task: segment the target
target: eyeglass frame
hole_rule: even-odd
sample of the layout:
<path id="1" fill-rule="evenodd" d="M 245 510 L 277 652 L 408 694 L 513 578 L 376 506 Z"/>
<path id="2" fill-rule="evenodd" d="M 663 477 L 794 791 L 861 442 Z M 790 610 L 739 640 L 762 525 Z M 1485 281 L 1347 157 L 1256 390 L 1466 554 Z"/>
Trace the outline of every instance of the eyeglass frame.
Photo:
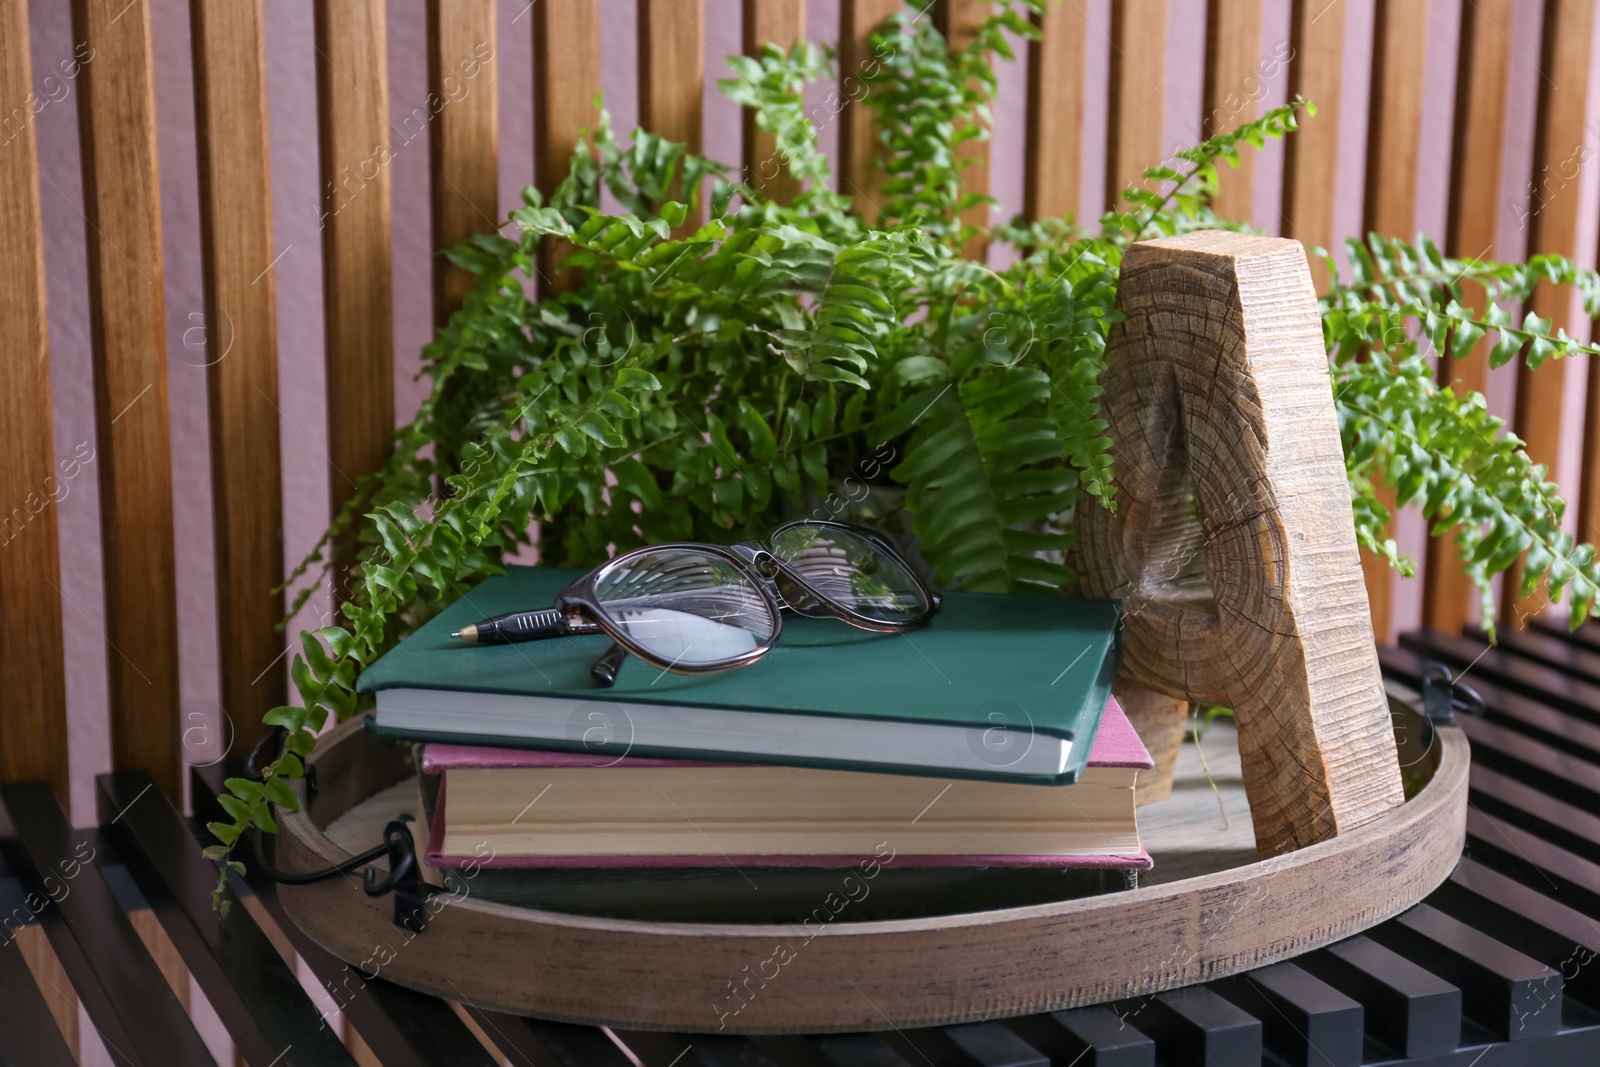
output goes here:
<path id="1" fill-rule="evenodd" d="M 560 612 L 560 636 L 606 633 L 614 643 L 591 667 L 591 676 L 602 685 L 610 686 L 628 654 L 660 670 L 683 675 L 711 674 L 751 665 L 771 651 L 781 636 L 784 609 L 812 618 L 836 618 L 858 628 L 881 633 L 907 632 L 926 626 L 942 607 L 942 596 L 924 582 L 904 557 L 885 538 L 868 528 L 832 520 L 804 519 L 777 526 L 764 541 L 749 541 L 730 546 L 693 542 L 673 542 L 636 548 L 593 568 L 556 595 L 553 609 Z M 757 647 L 730 659 L 704 664 L 670 663 L 647 651 L 638 651 L 637 641 L 622 634 L 609 620 L 594 591 L 598 576 L 634 556 L 674 549 L 687 549 L 719 557 L 755 579 L 756 588 L 772 611 L 773 629 L 767 640 Z M 842 530 L 863 539 L 898 562 L 926 596 L 928 607 L 915 618 L 897 622 L 869 617 L 823 594 L 767 547 L 785 531 L 799 527 Z M 789 604 L 776 583 L 781 576 L 796 584 L 818 603 L 815 608 Z M 770 575 L 761 568 L 769 563 L 775 570 Z"/>

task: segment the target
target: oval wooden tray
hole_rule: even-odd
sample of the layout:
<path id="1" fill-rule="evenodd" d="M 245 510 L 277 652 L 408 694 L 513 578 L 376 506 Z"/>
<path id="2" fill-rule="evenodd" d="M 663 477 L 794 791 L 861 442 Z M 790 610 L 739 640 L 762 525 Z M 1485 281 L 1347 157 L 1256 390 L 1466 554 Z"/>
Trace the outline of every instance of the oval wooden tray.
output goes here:
<path id="1" fill-rule="evenodd" d="M 1410 800 L 1380 820 L 1334 839 L 1284 855 L 1166 881 L 1170 875 L 1250 858 L 1250 833 L 1237 759 L 1223 734 L 1209 734 L 1205 748 L 1221 797 L 1193 769 L 1182 770 L 1173 799 L 1140 810 L 1156 865 L 1153 885 L 1101 896 L 931 918 L 818 925 L 641 922 L 523 909 L 465 897 L 440 908 L 419 936 L 392 925 L 393 901 L 365 897 L 353 878 L 279 889 L 287 913 L 316 941 L 366 974 L 481 1007 L 572 1022 L 680 1031 L 825 1032 L 936 1025 L 1072 1007 L 1156 992 L 1269 964 L 1366 929 L 1421 900 L 1447 877 L 1463 848 L 1469 747 L 1458 728 L 1431 729 L 1411 707 L 1396 702 L 1396 732 L 1409 759 Z M 347 726 L 326 738 L 312 758 L 320 789 L 304 811 L 280 816 L 279 865 L 294 872 L 319 868 L 377 840 L 377 827 L 404 809 L 411 769 L 407 750 Z M 1233 810 L 1224 830 L 1218 802 Z"/>

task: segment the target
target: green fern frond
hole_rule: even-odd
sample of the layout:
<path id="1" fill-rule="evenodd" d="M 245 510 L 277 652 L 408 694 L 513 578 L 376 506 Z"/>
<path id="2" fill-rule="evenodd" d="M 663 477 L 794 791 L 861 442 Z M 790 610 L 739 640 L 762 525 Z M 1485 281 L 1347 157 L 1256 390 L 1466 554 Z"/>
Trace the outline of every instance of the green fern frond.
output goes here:
<path id="1" fill-rule="evenodd" d="M 931 387 L 906 399 L 901 408 L 874 428 L 885 440 L 909 431 L 904 461 L 894 470 L 894 479 L 906 485 L 920 546 L 940 583 L 990 591 L 1069 587 L 1077 581 L 1075 573 L 1062 563 L 1040 556 L 1041 551 L 1062 555 L 1072 546 L 1071 534 L 1051 527 L 1051 520 L 1070 511 L 1078 495 L 1076 473 L 1060 463 L 1061 447 L 1054 421 L 1046 415 L 1052 386 L 1046 374 L 1038 368 L 1011 366 L 960 383 Z"/>
<path id="2" fill-rule="evenodd" d="M 1374 352 L 1366 361 L 1335 365 L 1334 380 L 1343 441 L 1353 485 L 1366 490 L 1357 494 L 1357 531 L 1363 544 L 1409 570 L 1383 529 L 1391 516 L 1370 492 L 1371 473 L 1380 472 L 1401 506 L 1417 503 L 1437 535 L 1452 533 L 1469 576 L 1487 596 L 1491 578 L 1523 558 L 1520 596 L 1530 594 L 1541 579 L 1547 579 L 1552 600 L 1570 588 L 1574 626 L 1588 616 L 1600 585 L 1600 571 L 1593 546 L 1576 544 L 1560 523 L 1566 506 L 1547 479 L 1547 470 L 1530 459 L 1521 440 L 1505 431 L 1504 421 L 1490 414 L 1481 393 L 1462 396 L 1435 383 L 1426 360 L 1394 361 L 1386 352 Z M 1483 622 L 1492 632 L 1495 613 L 1491 603 Z"/>

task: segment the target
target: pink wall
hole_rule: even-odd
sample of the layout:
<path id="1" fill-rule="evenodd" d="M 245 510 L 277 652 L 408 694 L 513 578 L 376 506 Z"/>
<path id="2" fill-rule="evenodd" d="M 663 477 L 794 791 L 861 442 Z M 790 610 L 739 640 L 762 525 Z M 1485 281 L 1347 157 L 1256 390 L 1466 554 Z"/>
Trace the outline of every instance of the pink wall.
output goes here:
<path id="1" fill-rule="evenodd" d="M 158 97 L 180 609 L 182 692 L 186 720 L 220 735 L 214 589 L 203 357 L 182 343 L 202 297 L 187 2 L 152 0 Z M 292 565 L 313 542 L 328 518 L 320 249 L 316 211 L 315 55 L 311 0 L 266 0 L 278 295 L 286 561 Z M 76 101 L 69 95 L 38 114 L 57 452 L 64 457 L 94 437 Z M 79 823 L 93 819 L 92 776 L 109 765 L 105 720 L 106 656 L 96 493 L 92 478 L 73 482 L 59 505 L 73 766 L 72 808 Z M 393 178 L 396 411 L 407 418 L 422 393 L 412 378 L 430 328 L 427 133 L 406 143 L 397 131 Z M 531 17 L 526 0 L 501 0 L 495 59 L 501 118 L 501 212 L 512 207 L 532 171 Z M 1462 0 L 1435 0 L 1427 63 L 1430 86 L 1423 122 L 1418 220 L 1421 227 L 1442 238 L 1451 145 L 1452 82 Z M 1515 43 L 1500 236 L 1502 255 L 1521 255 L 1524 236 L 1517 221 L 1531 163 L 1540 5 L 1525 4 L 1505 31 Z M 1346 98 L 1341 111 L 1337 222 L 1346 233 L 1360 230 L 1373 0 L 1346 0 Z M 1164 140 L 1172 146 L 1194 143 L 1200 122 L 1205 26 L 1202 3 L 1172 0 Z M 1088 93 L 1082 217 L 1092 216 L 1103 199 L 1110 0 L 1088 0 Z M 1021 208 L 1026 55 L 1002 71 L 993 149 L 997 220 Z M 424 0 L 388 0 L 391 114 L 406 115 L 426 96 Z M 630 130 L 637 117 L 634 0 L 603 0 L 602 66 L 606 98 L 618 129 Z M 67 4 L 30 0 L 35 71 L 40 78 L 73 50 Z M 706 0 L 706 57 L 712 78 L 726 70 L 721 57 L 740 48 L 740 0 Z M 1282 147 L 1269 147 L 1256 167 L 1254 223 L 1271 233 L 1281 230 Z M 706 95 L 706 151 L 726 161 L 739 158 L 737 110 L 709 84 Z M 1263 0 L 1263 53 L 1288 37 L 1289 0 Z M 809 37 L 825 43 L 838 38 L 838 0 L 811 0 Z M 1403 629 L 1420 619 L 1420 581 L 1400 582 L 1398 620 Z M 1491 406 L 1509 415 L 1515 380 L 1509 369 L 1494 376 Z M 1402 544 L 1420 560 L 1424 529 L 1414 514 L 1401 520 Z M 1584 184 L 1585 234 L 1595 234 L 1595 190 Z M 1574 432 L 1559 473 L 1572 484 L 1578 455 Z M 1266 83 L 1269 104 L 1287 97 L 1287 77 Z M 837 145 L 837 120 L 820 128 L 825 148 Z M 195 760 L 214 759 L 218 744 L 196 744 Z M 819 106 L 830 87 L 820 85 L 810 95 Z M 1577 428 L 1579 411 L 1569 411 L 1564 425 Z"/>

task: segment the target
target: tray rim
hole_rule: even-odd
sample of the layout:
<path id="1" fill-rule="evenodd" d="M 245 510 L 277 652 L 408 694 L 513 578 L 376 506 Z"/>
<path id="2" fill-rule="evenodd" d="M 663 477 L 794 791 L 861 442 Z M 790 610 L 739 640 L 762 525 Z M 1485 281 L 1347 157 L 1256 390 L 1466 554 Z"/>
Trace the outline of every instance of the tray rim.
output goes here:
<path id="1" fill-rule="evenodd" d="M 333 955 L 397 983 L 489 1008 L 571 1022 L 693 1032 L 720 1021 L 723 1032 L 824 1032 L 944 1024 L 1091 1004 L 1153 993 L 1277 962 L 1369 928 L 1420 901 L 1450 874 L 1464 844 L 1469 746 L 1459 728 L 1436 730 L 1438 756 L 1431 779 L 1412 799 L 1371 823 L 1334 839 L 1246 865 L 1124 893 L 946 916 L 824 924 L 804 939 L 809 972 L 775 996 L 752 992 L 749 965 L 774 961 L 757 948 L 796 940 L 793 925 L 661 922 L 549 912 L 466 898 L 444 906 L 425 933 L 411 940 L 391 927 L 392 905 L 336 881 L 278 890 L 291 919 Z M 307 870 L 345 856 L 304 809 L 280 815 L 280 867 Z M 1275 876 L 1303 882 L 1315 913 L 1295 907 L 1292 922 L 1232 924 L 1236 899 L 1262 888 L 1268 905 Z M 368 733 L 347 722 L 323 739 L 309 764 L 348 771 Z M 729 1023 L 710 996 L 740 977 L 750 998 Z M 554 951 L 557 962 L 519 960 L 519 951 Z M 1353 881 L 1348 892 L 1330 893 L 1317 888 L 1329 879 Z M 1387 864 L 1379 880 L 1350 877 L 1375 863 Z M 373 945 L 405 941 L 385 959 L 374 959 Z M 1009 945 L 1024 963 L 994 955 L 997 941 Z M 323 817 L 332 798 L 325 789 L 311 809 Z M 499 958 L 501 970 L 486 978 L 483 965 Z M 943 978 L 921 974 L 936 959 Z M 869 999 L 861 985 L 892 991 Z M 1167 939 L 1142 927 L 1164 924 Z M 360 793 L 345 779 L 337 793 Z M 1127 930 L 1119 915 L 1142 926 Z"/>

